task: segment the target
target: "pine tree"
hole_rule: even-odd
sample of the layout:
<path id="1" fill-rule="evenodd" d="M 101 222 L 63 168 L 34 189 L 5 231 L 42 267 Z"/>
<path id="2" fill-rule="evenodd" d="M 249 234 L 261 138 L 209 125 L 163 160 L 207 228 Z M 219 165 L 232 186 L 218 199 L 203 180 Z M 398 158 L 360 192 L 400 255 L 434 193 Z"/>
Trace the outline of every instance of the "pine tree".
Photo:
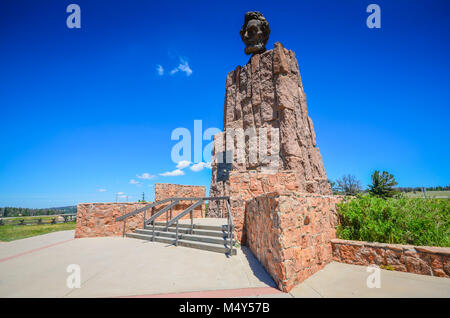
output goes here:
<path id="1" fill-rule="evenodd" d="M 398 184 L 395 180 L 393 175 L 385 171 L 383 171 L 380 175 L 380 171 L 376 170 L 371 176 L 372 180 L 372 184 L 368 186 L 368 190 L 370 194 L 376 196 L 385 198 L 393 196 L 396 192 L 394 187 Z"/>

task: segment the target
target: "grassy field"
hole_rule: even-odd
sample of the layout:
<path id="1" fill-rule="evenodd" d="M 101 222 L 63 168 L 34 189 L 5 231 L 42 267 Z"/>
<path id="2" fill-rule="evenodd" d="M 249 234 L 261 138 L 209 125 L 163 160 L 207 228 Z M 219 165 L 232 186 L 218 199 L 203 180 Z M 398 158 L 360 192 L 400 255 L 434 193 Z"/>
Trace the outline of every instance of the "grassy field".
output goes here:
<path id="1" fill-rule="evenodd" d="M 446 197 L 450 198 L 450 191 L 426 191 L 427 198 Z M 424 198 L 424 193 L 420 191 L 421 192 L 409 192 L 405 193 L 406 196 L 412 198 Z"/>
<path id="2" fill-rule="evenodd" d="M 70 230 L 74 230 L 77 222 L 68 222 L 68 223 L 36 225 L 22 225 L 24 226 L 16 225 L 6 225 L 0 226 L 0 241 L 6 242 L 15 240 L 44 234 L 59 231 Z"/>

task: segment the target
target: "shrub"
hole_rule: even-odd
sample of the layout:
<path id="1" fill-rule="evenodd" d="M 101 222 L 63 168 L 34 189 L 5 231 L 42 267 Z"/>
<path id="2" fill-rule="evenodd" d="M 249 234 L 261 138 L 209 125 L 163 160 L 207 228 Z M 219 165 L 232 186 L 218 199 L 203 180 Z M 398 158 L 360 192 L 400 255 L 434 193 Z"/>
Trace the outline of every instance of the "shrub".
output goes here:
<path id="1" fill-rule="evenodd" d="M 432 199 L 408 198 L 402 195 L 397 197 L 384 199 L 379 197 L 358 195 L 355 199 L 338 204 L 339 223 L 337 229 L 337 236 L 343 239 L 387 243 L 450 247 L 450 199 Z"/>

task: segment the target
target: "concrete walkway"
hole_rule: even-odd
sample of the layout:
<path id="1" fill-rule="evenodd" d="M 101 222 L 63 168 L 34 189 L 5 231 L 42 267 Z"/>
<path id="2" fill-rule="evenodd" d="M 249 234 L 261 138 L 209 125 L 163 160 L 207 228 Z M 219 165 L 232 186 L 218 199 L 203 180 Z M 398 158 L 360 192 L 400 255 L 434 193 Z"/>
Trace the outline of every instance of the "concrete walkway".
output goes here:
<path id="1" fill-rule="evenodd" d="M 247 248 L 239 249 L 237 256 L 227 257 L 222 254 L 164 244 L 119 237 L 72 239 L 75 231 L 63 231 L 6 243 L 0 243 L 0 297 L 450 297 L 450 279 L 440 278 L 381 270 L 381 289 L 367 289 L 366 282 L 368 275 L 365 267 L 336 263 L 330 264 L 288 293 L 282 293 L 276 289 L 273 281 L 253 255 Z M 65 283 L 69 275 L 66 268 L 71 264 L 78 264 L 81 269 L 81 288 L 69 289 Z"/>

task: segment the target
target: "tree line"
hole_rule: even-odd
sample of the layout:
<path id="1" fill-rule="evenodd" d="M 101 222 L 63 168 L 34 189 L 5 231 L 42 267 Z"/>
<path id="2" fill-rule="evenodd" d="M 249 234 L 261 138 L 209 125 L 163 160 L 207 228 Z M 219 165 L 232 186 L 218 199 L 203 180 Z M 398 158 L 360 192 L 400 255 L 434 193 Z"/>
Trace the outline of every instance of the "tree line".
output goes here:
<path id="1" fill-rule="evenodd" d="M 31 208 L 9 207 L 0 207 L 0 216 L 3 217 L 29 216 L 46 215 L 51 215 L 73 213 L 77 213 L 76 206 L 71 206 L 67 207 L 53 208 L 35 209 Z"/>
<path id="2" fill-rule="evenodd" d="M 355 195 L 359 193 L 366 192 L 372 195 L 383 197 L 391 197 L 400 192 L 404 192 L 423 191 L 423 189 L 430 191 L 443 191 L 450 190 L 450 185 L 446 186 L 428 187 L 396 187 L 397 183 L 393 175 L 385 171 L 381 172 L 377 170 L 371 175 L 372 182 L 364 191 L 361 185 L 361 182 L 353 175 L 348 174 L 343 176 L 335 181 L 328 180 L 334 195 L 335 194 L 348 195 Z"/>

